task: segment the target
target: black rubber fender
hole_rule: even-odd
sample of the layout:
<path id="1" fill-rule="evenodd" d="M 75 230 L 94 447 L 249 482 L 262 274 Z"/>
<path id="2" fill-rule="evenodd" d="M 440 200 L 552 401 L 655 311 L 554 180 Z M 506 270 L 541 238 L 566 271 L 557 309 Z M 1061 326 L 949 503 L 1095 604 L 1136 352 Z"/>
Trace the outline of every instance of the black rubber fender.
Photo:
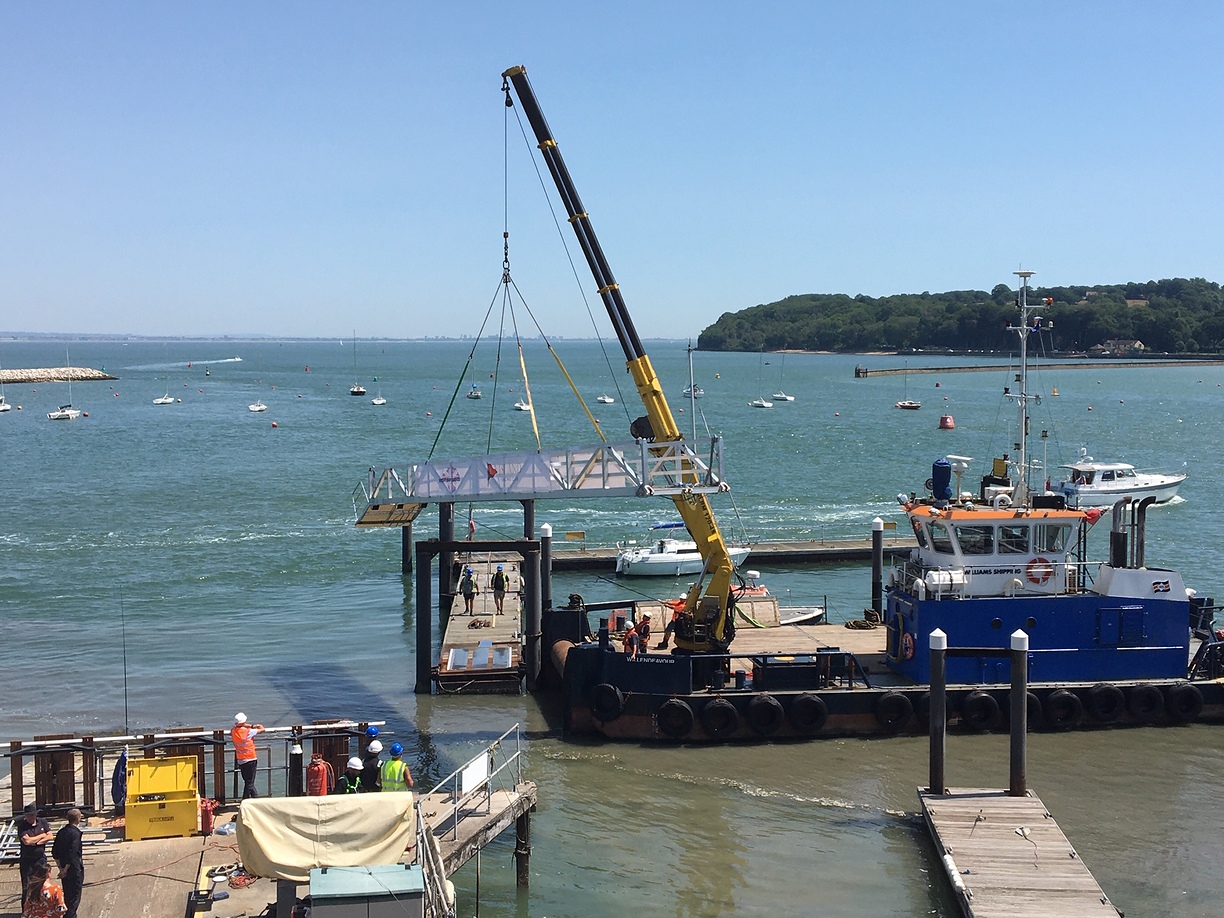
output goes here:
<path id="1" fill-rule="evenodd" d="M 1141 723 L 1151 723 L 1157 721 L 1163 713 L 1165 707 L 1164 696 L 1158 686 L 1150 684 L 1144 684 L 1131 687 L 1128 693 L 1127 710 L 1132 718 Z"/>
<path id="2" fill-rule="evenodd" d="M 665 702 L 660 708 L 656 716 L 656 722 L 660 731 L 671 738 L 680 739 L 690 733 L 695 723 L 695 718 L 692 710 L 688 703 L 681 699 L 673 698 Z"/>
<path id="3" fill-rule="evenodd" d="M 913 714 L 913 705 L 907 695 L 897 692 L 887 692 L 876 701 L 874 712 L 878 724 L 889 732 L 899 732 L 908 722 Z"/>
<path id="4" fill-rule="evenodd" d="M 723 739 L 727 738 L 736 732 L 739 726 L 739 715 L 734 705 L 726 699 L 721 697 L 716 697 L 705 704 L 700 715 L 701 724 L 709 736 L 715 739 Z"/>
<path id="5" fill-rule="evenodd" d="M 623 694 L 619 688 L 609 683 L 601 683 L 594 686 L 591 691 L 590 705 L 593 716 L 602 722 L 611 722 L 618 718 L 624 710 L 625 699 Z"/>
<path id="6" fill-rule="evenodd" d="M 788 715 L 791 724 L 797 733 L 808 735 L 816 733 L 823 729 L 828 715 L 826 703 L 818 695 L 803 693 L 793 699 L 790 704 Z"/>
<path id="7" fill-rule="evenodd" d="M 1186 682 L 1181 682 L 1167 688 L 1165 702 L 1165 711 L 1170 721 L 1174 723 L 1189 723 L 1197 720 L 1202 711 L 1203 701 L 1202 694 L 1196 686 Z"/>
<path id="8" fill-rule="evenodd" d="M 1043 709 L 1046 724 L 1053 730 L 1065 730 L 1075 725 L 1081 718 L 1083 711 L 1083 703 L 1075 693 L 1065 689 L 1056 689 L 1046 699 Z"/>
<path id="9" fill-rule="evenodd" d="M 1126 709 L 1126 701 L 1124 693 L 1118 686 L 1108 683 L 1099 683 L 1094 685 L 1088 690 L 1086 707 L 1093 719 L 1101 723 L 1110 723 L 1118 719 Z"/>
<path id="10" fill-rule="evenodd" d="M 975 690 L 964 697 L 960 705 L 962 722 L 966 728 L 976 732 L 983 732 L 989 729 L 999 714 L 999 704 L 997 699 L 990 693 L 980 690 Z"/>
<path id="11" fill-rule="evenodd" d="M 762 693 L 755 696 L 749 704 L 746 713 L 746 718 L 751 728 L 760 735 L 769 735 L 775 732 L 784 722 L 786 715 L 781 704 L 774 696 L 767 693 Z"/>

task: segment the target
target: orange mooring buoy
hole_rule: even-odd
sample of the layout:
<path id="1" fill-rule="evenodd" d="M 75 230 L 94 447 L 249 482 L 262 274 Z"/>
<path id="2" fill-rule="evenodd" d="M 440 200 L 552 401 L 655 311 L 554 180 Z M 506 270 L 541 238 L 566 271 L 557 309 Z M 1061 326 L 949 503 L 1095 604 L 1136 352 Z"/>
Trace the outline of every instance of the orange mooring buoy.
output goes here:
<path id="1" fill-rule="evenodd" d="M 955 424 L 953 416 L 949 414 L 945 414 L 940 416 L 938 427 L 941 429 L 948 430 L 955 429 Z"/>

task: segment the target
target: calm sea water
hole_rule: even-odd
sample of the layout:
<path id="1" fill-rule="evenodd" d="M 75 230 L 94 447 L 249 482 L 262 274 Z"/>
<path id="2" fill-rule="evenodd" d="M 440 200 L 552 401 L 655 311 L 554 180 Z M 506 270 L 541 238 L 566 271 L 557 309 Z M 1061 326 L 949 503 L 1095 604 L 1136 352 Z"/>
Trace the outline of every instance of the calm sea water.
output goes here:
<path id="1" fill-rule="evenodd" d="M 72 399 L 90 418 L 50 423 L 45 412 L 68 400 L 66 384 L 7 386 L 5 396 L 23 409 L 0 416 L 0 737 L 19 738 L 54 730 L 122 731 L 124 631 L 131 729 L 226 722 L 238 708 L 271 725 L 338 714 L 386 719 L 404 739 L 417 774 L 438 779 L 517 720 L 532 731 L 527 773 L 541 785 L 529 892 L 515 890 L 511 838 L 486 849 L 479 867 L 483 913 L 530 915 L 714 914 L 951 915 L 956 911 L 914 814 L 916 786 L 925 782 L 926 748 L 921 740 L 850 741 L 681 749 L 559 739 L 534 698 L 416 698 L 413 579 L 400 577 L 398 534 L 354 530 L 352 495 L 367 468 L 424 458 L 432 449 L 453 392 L 479 381 L 486 398 L 455 401 L 435 456 L 535 448 L 529 416 L 510 407 L 524 391 L 514 348 L 481 344 L 460 383 L 471 342 L 358 342 L 328 342 L 70 343 L 72 364 L 107 368 L 119 381 L 73 385 Z M 698 354 L 694 374 L 706 391 L 697 426 L 724 434 L 732 495 L 716 499 L 716 511 L 727 534 L 766 538 L 866 535 L 874 516 L 897 520 L 895 493 L 920 489 L 934 459 L 949 453 L 976 457 L 975 470 L 1011 446 L 1014 411 L 1001 397 L 1009 371 L 853 379 L 853 365 L 898 366 L 898 358 L 735 354 Z M 1031 737 L 1029 777 L 1116 904 L 1130 915 L 1216 916 L 1224 889 L 1218 866 L 1224 728 L 1199 726 Z M 1121 369 L 1100 365 L 1088 370 L 1037 372 L 1035 387 L 1062 392 L 1034 409 L 1035 453 L 1053 467 L 1086 445 L 1094 455 L 1192 472 L 1181 500 L 1150 513 L 1148 563 L 1176 565 L 1199 592 L 1224 598 L 1222 492 L 1213 449 L 1224 418 L 1224 368 Z M 536 519 L 600 544 L 642 536 L 650 522 L 676 518 L 665 501 L 623 500 L 541 502 Z M 641 413 L 618 356 L 609 368 L 594 342 L 556 342 L 557 351 L 612 440 L 626 440 L 627 418 Z M 542 344 L 525 344 L 530 384 L 545 447 L 597 440 Z M 834 617 L 854 617 L 870 599 L 869 576 L 861 567 L 763 570 L 784 603 L 806 604 L 827 596 Z M 1003 786 L 1007 778 L 1006 737 L 952 737 L 950 783 Z M 680 393 L 689 375 L 683 343 L 647 345 L 685 431 L 694 415 Z M 2 342 L 4 367 L 63 365 L 64 343 Z M 559 575 L 555 595 L 578 591 L 591 600 L 632 597 L 624 586 L 593 575 Z M 479 536 L 517 536 L 522 512 L 515 506 L 474 508 Z M 771 411 L 750 410 L 746 402 L 782 388 L 798 398 Z M 456 876 L 466 915 L 475 912 L 476 868 Z M 635 583 L 652 596 L 679 593 L 683 583 Z M 920 413 L 891 409 L 902 394 L 924 401 Z M 943 412 L 955 415 L 956 431 L 935 429 Z M 347 395 L 355 378 L 369 388 L 366 399 Z M 258 397 L 270 407 L 260 415 L 246 410 Z M 593 402 L 602 391 L 618 398 L 613 406 Z M 368 403 L 380 391 L 390 402 L 382 409 Z M 167 392 L 182 403 L 153 406 Z M 1104 526 L 1092 546 L 1104 555 Z"/>

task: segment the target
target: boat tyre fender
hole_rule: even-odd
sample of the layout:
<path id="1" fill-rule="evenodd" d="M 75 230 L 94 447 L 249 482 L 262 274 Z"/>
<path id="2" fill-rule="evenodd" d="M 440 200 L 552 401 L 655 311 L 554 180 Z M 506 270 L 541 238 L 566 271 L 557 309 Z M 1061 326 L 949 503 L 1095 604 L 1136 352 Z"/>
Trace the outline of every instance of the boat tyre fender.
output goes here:
<path id="1" fill-rule="evenodd" d="M 1027 694 L 1027 702 L 1026 721 L 1027 729 L 1030 731 L 1040 728 L 1044 722 L 1044 714 L 1042 704 L 1040 699 L 1034 692 L 1030 691 Z"/>
<path id="2" fill-rule="evenodd" d="M 739 724 L 739 718 L 737 710 L 731 702 L 724 698 L 718 697 L 708 702 L 703 708 L 700 717 L 702 726 L 711 738 L 721 740 L 729 737 L 737 731 Z"/>
<path id="3" fill-rule="evenodd" d="M 908 696 L 897 692 L 887 692 L 877 700 L 874 711 L 877 722 L 888 732 L 898 732 L 906 725 L 913 713 L 913 706 Z"/>
<path id="4" fill-rule="evenodd" d="M 1165 709 L 1170 721 L 1176 723 L 1188 723 L 1197 720 L 1202 711 L 1203 701 L 1201 693 L 1197 687 L 1191 684 L 1183 682 L 1174 685 L 1168 688 L 1165 703 Z"/>
<path id="5" fill-rule="evenodd" d="M 608 683 L 601 683 L 594 686 L 592 690 L 590 703 L 593 716 L 602 722 L 610 722 L 618 718 L 624 710 L 624 696 L 619 688 Z"/>
<path id="6" fill-rule="evenodd" d="M 791 723 L 796 732 L 802 734 L 813 734 L 819 732 L 824 726 L 827 719 L 827 707 L 824 701 L 819 696 L 808 693 L 802 693 L 791 702 L 788 716 Z"/>
<path id="7" fill-rule="evenodd" d="M 978 690 L 970 693 L 964 698 L 961 704 L 961 711 L 962 723 L 969 729 L 975 732 L 983 732 L 989 729 L 999 713 L 999 705 L 997 699 L 988 692 Z"/>
<path id="8" fill-rule="evenodd" d="M 1043 711 L 1047 725 L 1053 730 L 1064 730 L 1069 728 L 1079 721 L 1083 711 L 1083 704 L 1077 695 L 1065 689 L 1057 689 L 1047 697 L 1043 707 Z"/>
<path id="9" fill-rule="evenodd" d="M 1087 695 L 1087 709 L 1095 721 L 1102 723 L 1110 723 L 1116 720 L 1126 708 L 1125 696 L 1120 688 L 1115 685 L 1106 683 L 1099 683 L 1090 688 Z"/>
<path id="10" fill-rule="evenodd" d="M 671 738 L 678 739 L 683 737 L 691 731 L 695 722 L 694 714 L 687 702 L 677 698 L 672 698 L 665 702 L 660 708 L 656 716 L 656 721 L 660 731 Z"/>
<path id="11" fill-rule="evenodd" d="M 1134 686 L 1130 689 L 1127 707 L 1128 712 L 1133 719 L 1141 723 L 1151 723 L 1159 719 L 1163 712 L 1165 706 L 1163 694 L 1157 686 L 1148 684 Z"/>
<path id="12" fill-rule="evenodd" d="M 782 724 L 785 719 L 785 713 L 779 701 L 773 696 L 767 693 L 762 693 L 753 698 L 747 707 L 746 718 L 751 728 L 760 735 L 768 735 L 774 733 Z"/>

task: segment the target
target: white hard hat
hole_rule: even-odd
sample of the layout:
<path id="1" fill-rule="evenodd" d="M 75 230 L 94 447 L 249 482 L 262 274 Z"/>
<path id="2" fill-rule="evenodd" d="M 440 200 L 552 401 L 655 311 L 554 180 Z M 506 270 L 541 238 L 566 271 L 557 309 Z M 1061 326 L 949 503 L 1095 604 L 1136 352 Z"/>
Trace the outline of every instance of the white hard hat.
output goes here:
<path id="1" fill-rule="evenodd" d="M 648 611 L 643 611 L 640 616 L 643 619 L 650 619 L 652 614 Z"/>
<path id="2" fill-rule="evenodd" d="M 373 740 L 367 747 L 370 752 L 377 754 L 381 752 L 383 747 L 379 740 Z"/>
<path id="3" fill-rule="evenodd" d="M 235 715 L 234 720 L 235 724 L 243 724 L 247 722 L 247 714 L 240 712 Z"/>
<path id="4" fill-rule="evenodd" d="M 363 764 L 361 759 L 357 757 L 353 757 L 348 760 L 347 767 L 349 769 L 359 771 L 363 769 Z"/>

